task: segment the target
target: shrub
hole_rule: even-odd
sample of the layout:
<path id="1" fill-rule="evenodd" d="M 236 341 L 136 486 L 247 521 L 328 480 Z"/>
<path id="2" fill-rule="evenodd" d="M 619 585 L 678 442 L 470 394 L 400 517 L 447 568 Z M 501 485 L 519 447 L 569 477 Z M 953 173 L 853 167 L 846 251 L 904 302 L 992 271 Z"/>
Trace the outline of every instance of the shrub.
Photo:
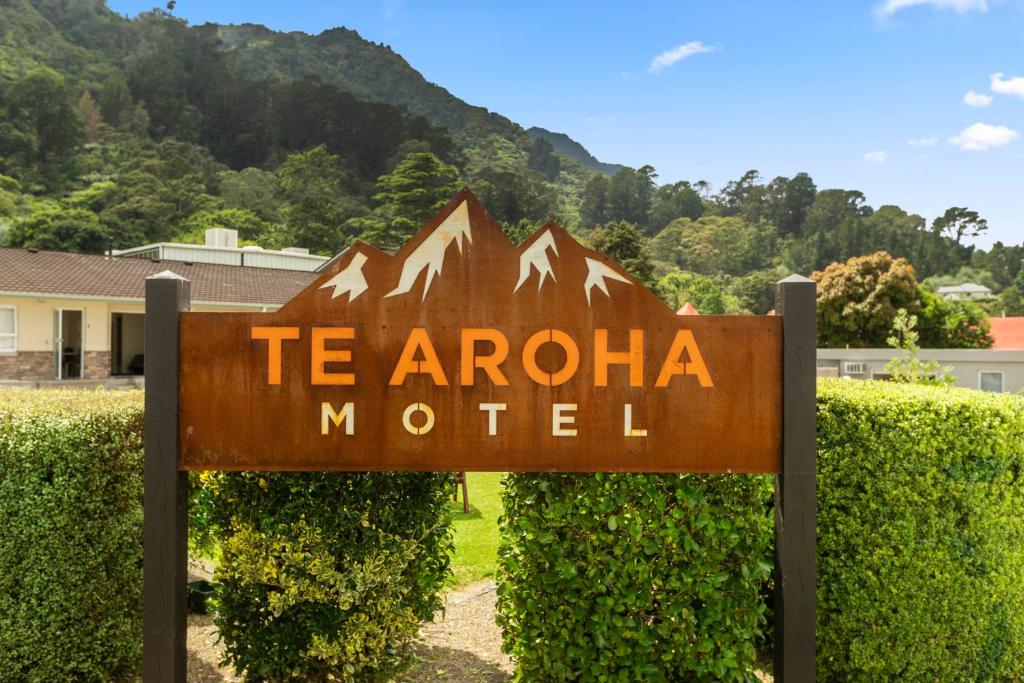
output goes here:
<path id="1" fill-rule="evenodd" d="M 1017 397 L 964 390 L 870 382 L 818 381 L 818 680 L 984 681 L 1024 679 L 1024 427 L 1024 401 Z"/>
<path id="2" fill-rule="evenodd" d="M 142 577 L 142 439 L 143 405 L 140 392 L 29 391 L 0 389 L 0 679 L 24 681 L 107 681 L 137 669 L 141 654 Z"/>
<path id="3" fill-rule="evenodd" d="M 772 523 L 768 506 L 772 489 L 771 477 L 759 476 L 513 474 L 506 476 L 499 556 L 497 620 L 504 630 L 504 649 L 517 660 L 517 681 L 647 681 L 750 680 L 767 611 L 760 592 L 771 573 Z"/>
<path id="4" fill-rule="evenodd" d="M 422 620 L 429 620 L 442 605 L 440 593 L 449 574 L 451 475 L 435 473 L 242 473 L 205 475 L 197 507 L 214 526 L 208 531 L 219 543 L 222 561 L 216 572 L 218 611 L 216 619 L 230 663 L 256 681 L 285 679 L 363 681 L 381 680 L 402 667 L 406 647 Z"/>

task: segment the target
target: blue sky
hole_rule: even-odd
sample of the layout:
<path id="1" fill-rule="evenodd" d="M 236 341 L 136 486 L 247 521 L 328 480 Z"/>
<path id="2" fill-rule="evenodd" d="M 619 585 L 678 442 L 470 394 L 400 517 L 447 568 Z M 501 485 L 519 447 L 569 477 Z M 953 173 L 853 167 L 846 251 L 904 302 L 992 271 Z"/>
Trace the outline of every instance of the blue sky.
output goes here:
<path id="1" fill-rule="evenodd" d="M 335 26 L 352 27 L 369 40 L 389 44 L 425 76 L 466 101 L 492 109 L 527 127 L 537 125 L 571 135 L 603 161 L 656 167 L 660 182 L 707 179 L 716 189 L 754 167 L 768 178 L 807 171 L 820 187 L 861 189 L 875 208 L 889 202 L 931 218 L 953 205 L 970 207 L 989 220 L 990 232 L 978 244 L 1024 242 L 1024 0 L 927 0 L 687 2 L 467 2 L 391 0 L 370 1 L 178 0 L 175 14 L 192 22 L 261 23 L 275 29 L 316 33 Z M 131 16 L 156 4 L 137 0 L 110 0 L 111 8 Z"/>

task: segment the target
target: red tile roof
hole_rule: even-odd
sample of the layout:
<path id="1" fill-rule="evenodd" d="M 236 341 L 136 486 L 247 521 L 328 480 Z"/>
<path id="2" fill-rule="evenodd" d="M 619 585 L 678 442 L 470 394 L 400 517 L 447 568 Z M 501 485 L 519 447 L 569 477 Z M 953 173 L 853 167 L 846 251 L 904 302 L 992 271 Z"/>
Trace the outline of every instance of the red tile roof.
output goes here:
<path id="1" fill-rule="evenodd" d="M 8 293 L 143 299 L 145 277 L 169 270 L 191 281 L 192 301 L 231 304 L 258 304 L 276 306 L 284 304 L 315 279 L 316 274 L 310 272 L 133 258 L 110 258 L 101 255 L 9 248 L 0 248 L 0 295 Z"/>
<path id="2" fill-rule="evenodd" d="M 992 348 L 999 350 L 1024 350 L 1024 316 L 1016 317 L 997 317 L 989 318 L 990 334 L 994 341 Z"/>

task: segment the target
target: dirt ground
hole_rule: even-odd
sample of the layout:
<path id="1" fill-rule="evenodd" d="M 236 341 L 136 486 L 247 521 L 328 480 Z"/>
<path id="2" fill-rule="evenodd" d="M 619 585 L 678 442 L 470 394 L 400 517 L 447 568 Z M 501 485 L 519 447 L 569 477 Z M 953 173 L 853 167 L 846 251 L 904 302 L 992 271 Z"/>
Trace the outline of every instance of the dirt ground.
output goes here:
<path id="1" fill-rule="evenodd" d="M 494 620 L 496 593 L 493 581 L 484 581 L 448 594 L 444 618 L 421 627 L 418 641 L 414 647 L 414 665 L 394 683 L 503 683 L 510 680 L 513 669 L 512 660 L 501 652 L 501 632 Z M 217 666 L 224 650 L 217 641 L 217 632 L 212 616 L 190 615 L 188 622 L 188 682 L 193 683 L 216 683 L 241 680 L 227 667 Z M 758 672 L 761 682 L 770 683 L 772 675 Z"/>
<path id="2" fill-rule="evenodd" d="M 414 649 L 415 664 L 395 683 L 451 682 L 456 683 L 501 683 L 511 679 L 512 661 L 500 651 L 501 633 L 494 621 L 496 595 L 493 582 L 487 581 L 448 594 L 444 618 L 423 626 Z M 217 666 L 224 651 L 217 641 L 217 632 L 211 616 L 189 615 L 187 640 L 188 658 L 188 682 L 214 683 L 242 680 L 234 676 L 230 668 Z"/>

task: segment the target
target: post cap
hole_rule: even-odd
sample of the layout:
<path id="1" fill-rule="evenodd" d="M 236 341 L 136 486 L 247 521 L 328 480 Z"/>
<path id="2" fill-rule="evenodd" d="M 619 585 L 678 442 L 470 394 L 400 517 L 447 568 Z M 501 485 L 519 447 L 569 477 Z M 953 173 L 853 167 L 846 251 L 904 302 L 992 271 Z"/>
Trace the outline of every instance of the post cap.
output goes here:
<path id="1" fill-rule="evenodd" d="M 159 273 L 145 277 L 146 280 L 165 279 L 173 279 L 185 281 L 189 281 L 187 279 L 177 274 L 170 270 L 166 270 Z"/>
<path id="2" fill-rule="evenodd" d="M 794 273 L 779 281 L 778 280 L 778 284 L 791 283 L 816 283 L 813 279 L 805 277 L 801 275 Z"/>

